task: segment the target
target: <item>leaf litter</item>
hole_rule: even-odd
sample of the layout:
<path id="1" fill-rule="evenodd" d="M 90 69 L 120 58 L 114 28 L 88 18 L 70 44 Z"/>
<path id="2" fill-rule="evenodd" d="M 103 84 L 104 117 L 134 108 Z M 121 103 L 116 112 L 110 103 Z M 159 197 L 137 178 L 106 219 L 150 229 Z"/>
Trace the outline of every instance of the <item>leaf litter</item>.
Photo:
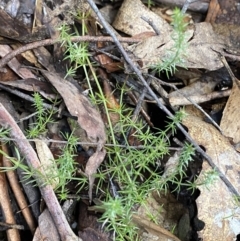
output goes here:
<path id="1" fill-rule="evenodd" d="M 98 169 L 106 157 L 105 145 L 107 138 L 105 131 L 105 126 L 100 113 L 81 92 L 75 85 L 61 77 L 62 75 L 55 72 L 53 66 L 49 64 L 50 55 L 43 48 L 40 52 L 34 51 L 38 58 L 38 64 L 35 58 L 31 57 L 27 59 L 39 68 L 39 62 L 52 72 L 41 70 L 42 74 L 51 84 L 62 97 L 70 114 L 77 119 L 78 126 L 81 130 L 81 141 L 90 141 L 83 147 L 87 151 L 91 146 L 94 151 L 86 163 L 85 172 L 89 180 L 89 196 L 91 201 L 95 177 Z M 117 29 L 131 36 L 143 36 L 143 40 L 136 44 L 126 47 L 128 54 L 132 57 L 136 64 L 140 64 L 143 73 L 147 73 L 154 65 L 165 58 L 167 51 L 173 47 L 175 43 L 172 37 L 173 27 L 165 20 L 150 10 L 139 1 L 131 1 L 125 0 L 120 8 L 112 25 Z M 236 145 L 239 141 L 238 123 L 231 123 L 239 118 L 238 103 L 239 89 L 234 83 L 230 96 L 224 109 L 220 126 L 222 133 L 193 112 L 189 112 L 188 116 L 184 118 L 183 123 L 188 129 L 189 134 L 198 144 L 203 146 L 214 163 L 238 192 L 240 192 L 239 181 L 239 153 L 234 149 L 232 142 Z M 239 233 L 239 208 L 234 201 L 233 195 L 218 176 L 213 185 L 209 187 L 210 191 L 202 186 L 198 187 L 201 192 L 196 200 L 198 213 L 197 217 L 205 223 L 204 229 L 197 230 L 199 235 L 204 240 L 233 240 Z M 212 70 L 218 70 L 224 66 L 219 56 L 227 50 L 231 53 L 235 53 L 234 47 L 238 47 L 235 43 L 239 42 L 237 38 L 238 28 L 227 28 L 228 31 L 219 30 L 221 25 L 213 25 L 207 22 L 191 24 L 185 33 L 188 46 L 187 51 L 183 56 L 184 67 L 189 68 L 189 75 L 192 68 L 205 70 L 204 74 L 208 75 Z M 183 105 L 184 96 L 194 96 L 199 95 L 203 97 L 214 92 L 223 81 L 212 78 L 209 80 L 198 78 L 194 84 L 185 86 L 181 91 L 169 92 L 167 97 L 171 104 L 173 98 L 180 98 L 180 103 L 173 106 Z M 141 206 L 137 215 L 132 218 L 143 230 L 147 230 L 148 235 L 155 235 L 162 240 L 164 239 L 180 240 L 168 232 L 171 227 L 166 227 L 162 224 L 158 227 L 148 220 L 145 214 L 140 213 Z M 183 223 L 191 223 L 184 218 L 190 216 L 187 210 L 176 211 L 174 205 L 164 213 L 167 215 L 159 218 L 169 222 L 170 209 L 174 209 L 180 220 L 185 220 L 180 223 L 176 219 L 174 225 L 179 229 L 187 230 L 185 234 L 177 233 L 181 240 L 189 240 L 188 233 L 193 231 L 189 225 L 182 226 Z M 15 73 L 23 79 L 37 79 L 36 75 L 27 69 L 21 68 L 18 60 L 14 59 L 7 64 Z M 29 91 L 44 90 L 39 84 L 35 89 L 34 82 L 28 86 L 15 80 L 11 79 L 9 85 L 20 87 Z M 168 167 L 173 170 L 178 166 L 177 158 L 179 154 L 175 153 L 176 161 L 169 158 L 165 165 L 164 177 L 170 176 Z M 171 198 L 167 196 L 167 201 L 163 203 L 164 195 L 160 195 L 159 207 L 150 196 L 147 205 L 165 209 L 167 204 Z M 200 184 L 204 179 L 206 173 L 213 170 L 205 160 L 197 180 Z M 26 36 L 18 33 L 19 29 L 15 29 L 12 38 L 27 42 Z M 6 45 L 1 45 L 1 56 L 3 57 L 11 49 Z M 45 29 L 43 27 L 38 38 L 43 38 Z M 11 18 L 7 18 L 3 12 L 1 16 L 11 23 Z M 114 70 L 108 71 L 118 71 L 122 69 L 116 64 Z M 9 33 L 2 30 L 4 36 L 10 37 Z M 46 155 L 49 150 L 46 146 L 46 151 L 38 151 Z M 160 35 L 155 34 L 157 25 Z M 41 4 L 38 3 L 38 9 L 41 13 Z M 47 156 L 42 159 L 53 159 Z M 95 14 L 91 13 L 92 17 L 96 18 Z M 153 236 L 147 239 L 154 240 Z M 41 18 L 37 19 L 38 25 Z M 53 17 L 58 16 L 51 13 Z"/>

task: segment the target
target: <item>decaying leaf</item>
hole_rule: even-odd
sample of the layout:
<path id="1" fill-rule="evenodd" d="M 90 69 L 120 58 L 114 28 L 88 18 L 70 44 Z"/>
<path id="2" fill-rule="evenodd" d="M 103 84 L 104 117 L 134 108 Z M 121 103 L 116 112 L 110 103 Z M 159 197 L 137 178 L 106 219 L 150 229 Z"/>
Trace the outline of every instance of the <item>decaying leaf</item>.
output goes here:
<path id="1" fill-rule="evenodd" d="M 236 236 L 239 232 L 240 220 L 240 209 L 234 201 L 234 198 L 223 181 L 219 178 L 207 189 L 204 185 L 200 186 L 201 194 L 197 200 L 198 210 L 198 218 L 205 222 L 205 228 L 200 233 L 204 240 L 213 241 L 218 240 L 222 240 L 226 241 L 235 240 Z M 226 177 L 238 192 L 240 192 L 239 172 L 240 168 L 240 156 L 230 144 L 227 138 L 220 134 L 216 128 L 197 117 L 189 114 L 183 121 L 183 123 L 188 129 L 189 133 L 193 139 L 195 139 L 198 144 L 203 146 L 206 148 L 206 152 L 212 159 L 214 163 Z M 203 168 L 198 181 L 202 180 L 206 171 L 213 169 L 206 163 L 204 163 Z"/>
<path id="2" fill-rule="evenodd" d="M 180 89 L 181 90 L 171 92 L 168 96 L 171 103 L 171 98 L 178 97 L 183 97 L 184 95 L 188 97 L 188 96 L 201 95 L 208 94 L 214 91 L 215 88 L 219 81 L 220 80 L 208 77 L 209 78 L 205 77 L 206 78 L 200 78 L 196 81 Z"/>
<path id="3" fill-rule="evenodd" d="M 146 69 L 155 64 L 160 62 L 166 55 L 167 51 L 174 46 L 174 41 L 171 36 L 172 32 L 172 27 L 161 17 L 151 11 L 138 0 L 138 1 L 125 0 L 122 5 L 113 24 L 115 28 L 123 32 L 132 36 L 135 35 L 150 31 L 155 32 L 149 24 L 141 18 L 144 17 L 149 21 L 153 23 L 153 25 L 157 27 L 161 35 L 150 37 L 138 44 L 128 47 L 129 51 L 132 52 L 135 57 L 136 61 L 141 61 L 143 69 Z M 225 46 L 229 44 L 226 38 L 215 33 L 211 24 L 210 23 L 202 22 L 203 23 L 198 23 L 188 29 L 185 33 L 187 42 L 189 41 L 186 55 L 182 57 L 186 68 L 202 68 L 210 70 L 215 70 L 221 68 L 224 64 L 219 60 L 218 55 L 215 51 L 221 52 L 225 47 Z"/>
<path id="4" fill-rule="evenodd" d="M 232 138 L 234 143 L 236 144 L 240 142 L 240 125 L 239 121 L 235 121 L 235 120 L 239 120 L 240 114 L 240 104 L 239 106 L 240 100 L 240 90 L 238 86 L 239 85 L 234 84 L 230 95 L 228 99 L 227 103 L 223 112 L 223 116 L 221 120 L 220 126 L 222 130 L 224 135 Z"/>
<path id="5" fill-rule="evenodd" d="M 106 139 L 105 129 L 104 124 L 98 111 L 92 106 L 90 102 L 72 83 L 65 80 L 61 78 L 58 74 L 42 70 L 41 71 L 56 89 L 63 98 L 67 108 L 71 114 L 73 116 L 77 117 L 77 121 L 79 125 L 86 133 L 88 140 L 91 142 L 97 143 L 97 147 L 96 151 L 89 159 L 85 171 L 88 176 L 89 180 L 89 190 L 90 198 L 91 200 L 92 187 L 94 180 L 94 174 L 96 173 L 97 169 L 103 160 L 105 156 L 105 151 L 103 147 L 105 143 Z"/>

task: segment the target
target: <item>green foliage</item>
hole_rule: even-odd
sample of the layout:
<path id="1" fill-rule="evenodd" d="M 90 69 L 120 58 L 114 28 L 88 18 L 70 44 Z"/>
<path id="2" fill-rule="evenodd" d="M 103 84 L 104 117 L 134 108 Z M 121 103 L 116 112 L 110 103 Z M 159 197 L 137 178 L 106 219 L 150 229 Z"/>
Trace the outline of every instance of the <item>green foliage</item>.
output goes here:
<path id="1" fill-rule="evenodd" d="M 52 110 L 46 110 L 43 105 L 43 100 L 39 93 L 35 92 L 33 95 L 34 99 L 34 104 L 32 105 L 36 108 L 37 112 L 36 121 L 27 132 L 27 136 L 30 138 L 33 138 L 38 136 L 41 134 L 42 134 L 47 131 L 47 124 L 53 122 L 52 117 L 54 113 L 54 111 Z"/>
<path id="2" fill-rule="evenodd" d="M 132 110 L 125 107 L 123 103 L 124 87 L 120 88 L 120 108 L 108 110 L 107 105 L 108 100 L 104 96 L 103 91 L 89 59 L 88 45 L 85 43 L 72 43 L 70 40 L 71 36 L 69 27 L 64 24 L 61 28 L 61 39 L 66 49 L 66 59 L 70 60 L 72 66 L 69 69 L 67 75 L 74 75 L 77 69 L 82 67 L 86 75 L 86 79 L 90 90 L 90 97 L 93 103 L 103 106 L 106 114 L 108 123 L 106 126 L 108 143 L 113 145 L 107 147 L 107 157 L 104 164 L 100 166 L 96 177 L 96 192 L 105 198 L 102 203 L 98 208 L 104 211 L 100 219 L 105 229 L 109 231 L 113 231 L 115 240 L 138 240 L 137 235 L 138 228 L 132 222 L 132 214 L 137 211 L 139 205 L 147 206 L 146 202 L 149 194 L 152 190 L 167 191 L 169 183 L 173 184 L 178 192 L 183 185 L 193 190 L 199 185 L 206 185 L 214 181 L 214 177 L 213 173 L 209 173 L 201 183 L 191 182 L 182 182 L 186 176 L 185 172 L 187 167 L 192 160 L 194 149 L 191 144 L 185 143 L 179 154 L 179 158 L 178 163 L 175 168 L 165 176 L 157 172 L 160 163 L 162 158 L 169 154 L 169 136 L 176 134 L 176 125 L 180 123 L 185 114 L 184 111 L 177 112 L 173 118 L 169 118 L 165 129 L 154 133 L 141 121 L 132 121 Z M 56 190 L 60 199 L 66 199 L 68 195 L 68 191 L 66 186 L 70 181 L 75 180 L 79 182 L 79 191 L 87 186 L 87 179 L 84 177 L 80 178 L 75 176 L 77 170 L 74 158 L 77 143 L 77 139 L 71 134 L 66 137 L 68 143 L 65 147 L 62 154 L 55 160 L 58 170 L 56 174 L 43 180 L 47 183 L 51 182 L 50 178 L 59 180 Z M 153 67 L 158 71 L 164 71 L 168 74 L 173 74 L 177 66 L 184 66 L 183 57 L 187 49 L 187 44 L 185 32 L 187 25 L 183 20 L 184 16 L 179 9 L 175 9 L 172 23 L 173 29 L 172 38 L 174 41 L 174 46 L 168 50 L 161 64 Z M 35 137 L 46 130 L 46 125 L 51 119 L 51 114 L 46 116 L 41 97 L 35 93 L 35 106 L 38 112 L 37 122 L 29 137 Z M 129 133 L 133 133 L 132 137 L 141 142 L 142 148 L 132 147 L 128 141 Z M 13 160 L 14 167 L 23 168 L 29 176 L 35 173 L 19 161 Z M 93 94 L 87 67 L 89 65 L 92 76 L 98 89 L 98 94 Z M 119 116 L 119 122 L 113 126 L 110 116 L 111 112 Z M 82 22 L 82 30 L 81 35 L 85 34 L 84 16 L 79 16 Z M 156 222 L 155 214 L 149 211 L 148 216 L 152 220 Z M 116 190 L 116 185 L 121 186 L 120 190 Z M 106 189 L 106 183 L 110 184 Z"/>
<path id="3" fill-rule="evenodd" d="M 192 159 L 194 151 L 191 145 L 187 144 L 183 147 L 179 160 L 179 163 L 174 173 L 170 176 L 164 179 L 156 171 L 158 167 L 157 160 L 161 160 L 164 156 L 168 154 L 170 145 L 168 136 L 176 132 L 176 124 L 180 123 L 185 114 L 184 111 L 177 112 L 175 116 L 169 120 L 166 129 L 155 134 L 141 122 L 133 122 L 131 118 L 132 114 L 130 109 L 126 109 L 121 103 L 120 108 L 113 110 L 108 110 L 108 113 L 113 112 L 118 114 L 120 119 L 116 125 L 112 127 L 111 120 L 108 124 L 108 141 L 115 144 L 107 148 L 108 160 L 105 165 L 100 167 L 96 177 L 99 181 L 96 185 L 99 192 L 101 191 L 104 181 L 109 180 L 111 193 L 107 193 L 105 200 L 101 206 L 105 211 L 100 219 L 108 230 L 112 230 L 116 235 L 115 240 L 124 240 L 128 238 L 131 240 L 137 240 L 137 227 L 133 228 L 131 220 L 131 216 L 134 211 L 134 206 L 143 205 L 147 208 L 146 200 L 151 190 L 167 190 L 169 182 L 173 183 L 177 186 L 177 190 L 180 190 L 187 166 Z M 134 131 L 134 137 L 141 142 L 143 149 L 134 148 L 128 144 L 128 138 L 126 135 L 130 129 Z M 121 186 L 121 190 L 118 191 L 114 190 L 114 183 Z M 155 215 L 149 211 L 148 216 L 155 221 Z M 108 101 L 102 96 L 97 103 Z M 118 147 L 123 141 L 126 148 Z M 120 142 L 115 138 L 120 137 Z"/>
<path id="4" fill-rule="evenodd" d="M 174 44 L 172 48 L 167 50 L 165 54 L 165 56 L 159 63 L 152 67 L 158 72 L 165 71 L 168 77 L 169 77 L 169 73 L 171 75 L 175 73 L 177 66 L 184 67 L 184 57 L 186 54 L 188 45 L 187 41 L 187 37 L 185 32 L 188 24 L 184 22 L 184 18 L 185 16 L 181 11 L 180 9 L 176 8 L 175 9 L 172 16 L 173 20 L 171 24 L 173 27 L 173 31 L 171 36 L 174 42 Z"/>
<path id="5" fill-rule="evenodd" d="M 86 67 L 88 64 L 88 60 L 90 55 L 88 51 L 88 43 L 83 42 L 77 43 L 73 43 L 70 39 L 73 35 L 69 26 L 68 26 L 64 24 L 59 28 L 60 32 L 60 40 L 62 41 L 62 45 L 64 45 L 66 49 L 65 54 L 66 55 L 65 59 L 69 59 L 71 66 L 67 71 L 67 73 L 65 77 L 70 76 L 74 76 L 77 70 L 81 67 L 83 67 L 85 72 L 86 72 Z M 84 17 L 86 17 L 79 14 L 75 17 L 84 22 Z M 82 31 L 81 35 L 84 35 L 86 31 L 85 26 L 83 23 Z M 76 35 L 80 35 L 77 30 L 75 27 L 75 33 Z"/>
<path id="6" fill-rule="evenodd" d="M 66 185 L 71 181 L 76 180 L 79 182 L 80 190 L 87 184 L 87 179 L 84 177 L 80 178 L 75 176 L 77 169 L 77 165 L 74 159 L 76 151 L 77 143 L 78 139 L 71 134 L 70 135 L 66 135 L 67 144 L 65 146 L 61 155 L 56 159 L 55 160 L 56 165 L 58 166 L 57 173 L 55 177 L 59 180 L 59 182 L 56 188 L 56 190 L 61 200 L 66 199 L 68 191 L 67 192 Z"/>

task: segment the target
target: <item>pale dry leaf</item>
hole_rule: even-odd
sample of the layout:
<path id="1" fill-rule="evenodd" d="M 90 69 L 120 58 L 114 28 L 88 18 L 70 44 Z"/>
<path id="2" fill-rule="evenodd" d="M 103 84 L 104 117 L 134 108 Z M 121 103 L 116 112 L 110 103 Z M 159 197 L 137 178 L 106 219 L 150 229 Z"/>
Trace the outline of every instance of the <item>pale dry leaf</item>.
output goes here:
<path id="1" fill-rule="evenodd" d="M 203 221 L 204 221 L 205 225 L 204 229 L 199 232 L 199 238 L 202 238 L 202 240 L 213 241 L 230 241 L 237 240 L 236 237 L 240 232 L 240 210 L 239 205 L 234 201 L 234 197 L 229 191 L 227 187 L 220 178 L 218 178 L 213 184 L 209 186 L 209 190 L 205 187 L 200 187 L 201 193 L 196 201 L 198 209 L 198 218 Z M 203 165 L 202 171 L 199 177 L 200 180 L 204 179 L 204 173 L 212 170 L 208 163 L 204 162 Z"/>
<path id="2" fill-rule="evenodd" d="M 178 97 L 190 96 L 199 95 L 203 95 L 208 94 L 213 92 L 215 88 L 218 83 L 218 80 L 211 78 L 207 78 L 201 79 L 201 78 L 196 81 L 176 91 L 171 92 L 168 96 L 169 97 L 169 101 L 171 102 L 171 98 Z"/>
<path id="3" fill-rule="evenodd" d="M 198 210 L 198 218 L 205 222 L 205 228 L 200 232 L 204 240 L 212 241 L 219 240 L 229 241 L 235 239 L 238 231 L 236 229 L 236 224 L 240 225 L 240 209 L 234 203 L 234 198 L 223 181 L 219 177 L 216 182 L 207 189 L 205 186 L 200 186 L 201 193 L 197 200 Z M 214 163 L 226 177 L 236 190 L 240 193 L 239 169 L 240 171 L 240 156 L 230 144 L 227 138 L 220 134 L 217 129 L 210 124 L 203 121 L 199 118 L 192 115 L 189 115 L 183 119 L 183 123 L 188 129 L 190 136 L 200 145 L 204 146 L 206 152 L 212 159 Z M 207 170 L 212 170 L 208 164 L 204 162 L 203 169 L 199 177 L 199 182 L 203 177 Z"/>
<path id="4" fill-rule="evenodd" d="M 240 142 L 240 125 L 239 121 L 240 115 L 240 104 L 239 106 L 240 100 L 240 91 L 239 87 L 235 84 L 234 84 L 226 105 L 224 109 L 223 114 L 220 125 L 220 127 L 222 130 L 224 135 L 228 137 L 232 138 L 233 142 L 236 144 Z"/>
<path id="5" fill-rule="evenodd" d="M 182 58 L 185 68 L 203 68 L 209 70 L 215 70 L 224 67 L 222 63 L 219 59 L 217 52 L 221 52 L 224 47 L 224 40 L 216 35 L 213 30 L 211 24 L 203 22 L 194 25 L 194 29 L 190 28 L 185 32 L 186 36 L 186 41 L 189 41 L 187 49 L 185 54 Z M 171 36 L 171 30 L 167 34 L 151 37 L 145 40 L 140 43 L 135 45 L 129 46 L 129 51 L 131 51 L 137 60 L 142 62 L 142 68 L 148 68 L 158 63 L 165 58 L 169 50 L 173 48 L 174 44 L 174 41 Z"/>
<path id="6" fill-rule="evenodd" d="M 155 32 L 149 24 L 140 17 L 143 17 L 153 22 L 154 24 L 158 29 L 159 32 L 160 30 L 161 35 L 165 35 L 167 32 L 171 31 L 171 27 L 170 26 L 164 19 L 160 17 L 156 14 L 148 9 L 140 0 L 125 0 L 122 4 L 120 9 L 119 10 L 114 22 L 113 23 L 113 27 L 127 34 L 132 36 L 143 33 L 144 32 L 148 32 L 150 31 L 155 33 Z"/>
<path id="7" fill-rule="evenodd" d="M 104 159 L 104 158 L 106 154 L 106 150 L 104 149 L 100 150 L 102 151 L 98 151 L 93 154 L 89 159 L 86 166 L 85 171 L 89 179 L 89 194 L 90 202 L 92 199 L 92 190 L 95 178 L 95 174 L 96 174 L 98 168 Z"/>
<path id="8" fill-rule="evenodd" d="M 59 179 L 57 176 L 58 171 L 57 169 L 57 165 L 55 161 L 52 153 L 44 140 L 37 140 L 36 142 L 35 140 L 36 151 L 37 149 L 37 154 L 41 163 L 41 166 L 43 173 L 42 173 L 45 177 L 47 182 L 51 185 L 53 189 L 55 189 L 59 183 Z"/>

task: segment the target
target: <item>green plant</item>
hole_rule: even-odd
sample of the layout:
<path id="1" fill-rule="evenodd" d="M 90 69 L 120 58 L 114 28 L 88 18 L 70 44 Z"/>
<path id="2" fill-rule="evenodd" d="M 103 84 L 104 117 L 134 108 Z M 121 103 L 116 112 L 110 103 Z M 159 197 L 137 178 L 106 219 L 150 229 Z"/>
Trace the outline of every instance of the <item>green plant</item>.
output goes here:
<path id="1" fill-rule="evenodd" d="M 171 25 L 173 26 L 173 31 L 171 36 L 174 43 L 172 47 L 166 51 L 165 55 L 158 64 L 157 64 L 151 67 L 159 72 L 164 71 L 165 71 L 169 78 L 169 74 L 173 75 L 175 71 L 177 66 L 182 67 L 184 67 L 184 57 L 186 54 L 188 45 L 186 31 L 188 25 L 184 20 L 185 15 L 182 13 L 180 9 L 176 8 L 175 8 L 173 12 Z"/>
<path id="2" fill-rule="evenodd" d="M 108 143 L 113 145 L 107 147 L 107 157 L 105 163 L 99 167 L 98 173 L 96 175 L 96 192 L 104 197 L 99 208 L 104 211 L 100 219 L 106 230 L 113 231 L 115 240 L 138 240 L 137 233 L 138 229 L 132 222 L 132 214 L 137 211 L 138 206 L 143 205 L 148 209 L 146 201 L 150 192 L 154 190 L 162 191 L 167 190 L 170 183 L 175 185 L 177 192 L 184 185 L 191 189 L 196 188 L 196 184 L 184 182 L 186 168 L 191 161 L 194 151 L 192 146 L 186 143 L 179 153 L 179 160 L 178 164 L 174 170 L 164 177 L 158 172 L 158 165 L 157 160 L 161 160 L 165 155 L 169 154 L 169 147 L 170 145 L 169 136 L 175 134 L 176 130 L 176 125 L 181 122 L 184 115 L 184 111 L 177 112 L 174 117 L 169 120 L 165 129 L 154 133 L 145 125 L 143 121 L 133 121 L 131 117 L 132 115 L 132 110 L 124 106 L 123 97 L 125 90 L 124 86 L 120 88 L 119 108 L 111 109 L 107 108 L 108 100 L 104 95 L 100 84 L 89 58 L 88 45 L 84 43 L 77 44 L 70 41 L 71 34 L 68 26 L 64 25 L 61 28 L 61 38 L 66 49 L 66 59 L 69 59 L 72 65 L 68 70 L 67 75 L 74 75 L 78 68 L 83 68 L 90 91 L 90 97 L 93 103 L 103 106 L 108 122 L 106 126 Z M 74 156 L 77 140 L 72 134 L 65 136 L 68 142 L 63 151 L 62 155 L 55 160 L 58 170 L 54 176 L 50 177 L 42 177 L 46 183 L 51 183 L 51 179 L 59 178 L 59 183 L 56 190 L 61 200 L 67 198 L 68 192 L 66 186 L 68 182 L 75 180 L 79 182 L 79 191 L 87 186 L 87 178 L 83 178 L 75 177 L 76 167 L 74 160 Z M 159 71 L 165 70 L 169 74 L 174 73 L 177 65 L 184 65 L 183 58 L 187 45 L 185 33 L 186 25 L 183 21 L 183 16 L 180 10 L 175 10 L 173 17 L 173 24 L 174 29 L 172 37 L 175 43 L 172 49 L 167 52 L 163 62 L 154 67 Z M 39 126 L 34 132 L 34 136 L 46 130 L 46 124 L 50 121 L 44 114 L 41 99 L 37 96 L 35 104 L 39 114 L 36 125 Z M 132 147 L 128 141 L 128 137 L 129 130 L 132 130 L 131 135 L 141 142 L 142 148 Z M 98 94 L 93 93 L 88 70 L 88 66 L 97 87 Z M 15 167 L 22 168 L 31 175 L 35 172 L 29 169 L 18 161 L 13 163 Z M 119 120 L 117 124 L 113 126 L 110 115 L 112 111 L 119 116 Z M 82 30 L 81 35 L 85 35 L 86 31 L 84 21 L 84 16 L 78 16 L 82 23 Z M 150 212 L 146 215 L 156 222 L 155 214 Z M 105 183 L 110 183 L 107 189 Z M 122 187 L 117 190 L 116 186 Z"/>
<path id="3" fill-rule="evenodd" d="M 52 117 L 54 113 L 54 111 L 53 109 L 49 110 L 46 110 L 43 105 L 43 100 L 39 93 L 36 92 L 33 94 L 34 100 L 33 106 L 37 109 L 36 121 L 35 123 L 31 125 L 29 130 L 27 130 L 27 134 L 28 138 L 33 138 L 38 136 L 41 134 L 42 134 L 47 131 L 47 124 L 53 122 Z"/>
<path id="4" fill-rule="evenodd" d="M 107 106 L 109 100 L 104 96 L 101 86 L 90 61 L 87 46 L 83 45 L 74 44 L 67 40 L 70 38 L 65 28 L 62 35 L 62 39 L 66 44 L 66 51 L 67 57 L 74 66 L 68 70 L 68 74 L 72 74 L 80 67 L 84 68 L 92 102 L 98 105 L 102 105 L 105 111 L 108 123 L 106 127 L 107 131 L 107 142 L 113 145 L 107 148 L 107 159 L 104 165 L 100 166 L 96 178 L 96 190 L 98 194 L 105 195 L 105 198 L 99 208 L 104 211 L 100 219 L 103 223 L 106 230 L 111 231 L 115 234 L 115 240 L 137 240 L 137 227 L 134 226 L 131 219 L 132 213 L 136 212 L 139 205 L 143 205 L 147 207 L 146 200 L 151 190 L 167 190 L 170 181 L 175 184 L 177 190 L 180 190 L 185 174 L 185 170 L 192 157 L 194 150 L 191 145 L 187 144 L 181 151 L 179 164 L 174 172 L 166 178 L 162 178 L 157 171 L 158 166 L 156 161 L 168 154 L 170 145 L 169 136 L 176 132 L 176 124 L 180 123 L 184 115 L 184 111 L 177 112 L 175 116 L 169 120 L 165 130 L 161 130 L 155 134 L 141 121 L 136 122 L 131 119 L 132 114 L 132 110 L 124 106 L 123 99 L 125 88 L 120 88 L 119 108 L 113 109 L 109 109 Z M 164 70 L 168 73 L 173 73 L 178 65 L 182 63 L 182 57 L 186 49 L 186 44 L 185 33 L 186 25 L 183 21 L 183 16 L 179 10 L 175 10 L 173 17 L 173 25 L 174 29 L 172 37 L 175 41 L 174 47 L 170 49 L 161 65 L 155 67 L 160 71 Z M 140 149 L 131 147 L 128 142 L 128 138 L 127 134 L 130 129 L 134 132 L 132 135 L 141 142 L 144 148 Z M 88 66 L 97 87 L 98 94 L 93 93 L 87 70 Z M 113 126 L 110 117 L 111 112 L 116 114 L 120 117 L 118 123 Z M 82 20 L 82 36 L 86 32 L 83 19 Z M 156 220 L 154 214 L 150 212 L 147 214 L 152 220 Z M 105 186 L 107 181 L 109 184 L 109 190 Z M 120 190 L 116 189 L 115 185 L 121 186 Z M 125 147 L 119 147 L 124 143 Z"/>

